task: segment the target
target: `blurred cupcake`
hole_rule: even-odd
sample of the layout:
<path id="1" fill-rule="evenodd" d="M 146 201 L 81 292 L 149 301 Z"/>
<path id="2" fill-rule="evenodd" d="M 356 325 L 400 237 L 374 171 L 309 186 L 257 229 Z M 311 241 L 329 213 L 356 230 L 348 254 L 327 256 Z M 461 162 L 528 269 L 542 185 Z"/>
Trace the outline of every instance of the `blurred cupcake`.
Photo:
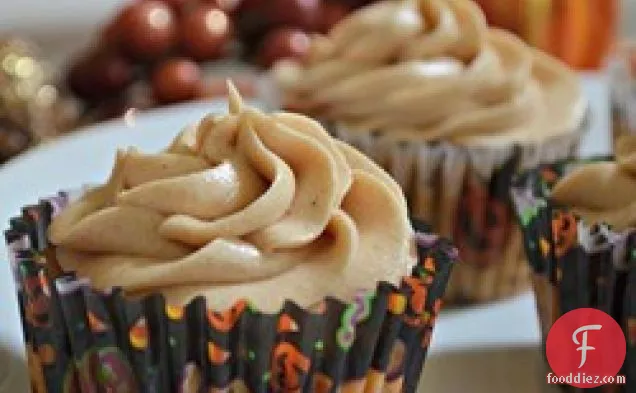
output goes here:
<path id="1" fill-rule="evenodd" d="M 447 242 L 432 235 L 414 233 L 409 224 L 404 197 L 398 185 L 386 173 L 353 148 L 331 138 L 319 124 L 303 116 L 286 113 L 266 114 L 243 104 L 238 92 L 230 87 L 230 115 L 205 117 L 197 127 L 186 128 L 165 151 L 149 155 L 133 149 L 119 152 L 111 176 L 103 186 L 72 193 L 64 192 L 23 209 L 6 233 L 17 283 L 31 362 L 47 391 L 118 392 L 149 391 L 176 392 L 265 391 L 415 391 L 443 294 L 457 251 Z"/>
<path id="2" fill-rule="evenodd" d="M 516 170 L 572 156 L 581 136 L 586 107 L 577 76 L 557 60 L 528 46 L 512 34 L 487 27 L 483 14 L 475 3 L 465 0 L 382 1 L 355 12 L 334 27 L 327 36 L 315 37 L 307 60 L 302 64 L 287 61 L 278 64 L 273 72 L 281 85 L 283 105 L 309 113 L 329 124 L 335 135 L 359 148 L 392 174 L 405 191 L 413 216 L 430 223 L 441 234 L 454 237 L 465 263 L 454 272 L 447 294 L 451 301 L 487 301 L 511 295 L 527 287 L 529 282 L 526 264 L 522 263 L 520 234 L 513 222 L 508 193 L 511 177 Z"/>
<path id="3" fill-rule="evenodd" d="M 624 42 L 617 46 L 614 55 L 611 59 L 609 66 L 611 100 L 612 122 L 612 140 L 615 146 L 618 139 L 624 135 L 636 135 L 636 43 L 632 42 Z"/>
<path id="4" fill-rule="evenodd" d="M 559 317 L 577 308 L 596 308 L 612 316 L 625 331 L 627 342 L 627 358 L 620 374 L 627 376 L 627 385 L 611 392 L 627 392 L 636 382 L 636 159 L 636 141 L 633 136 L 619 140 L 616 160 L 569 161 L 541 166 L 522 175 L 514 181 L 512 195 L 524 237 L 524 244 L 533 273 L 533 282 L 544 341 L 553 324 Z"/>

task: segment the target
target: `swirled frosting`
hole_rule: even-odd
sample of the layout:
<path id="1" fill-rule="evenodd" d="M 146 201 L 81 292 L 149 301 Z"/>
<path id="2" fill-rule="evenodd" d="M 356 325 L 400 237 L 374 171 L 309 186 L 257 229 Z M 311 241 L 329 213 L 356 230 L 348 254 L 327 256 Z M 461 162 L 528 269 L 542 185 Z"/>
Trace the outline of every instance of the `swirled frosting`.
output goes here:
<path id="1" fill-rule="evenodd" d="M 617 141 L 616 161 L 601 162 L 586 164 L 577 168 L 557 182 L 552 191 L 551 198 L 559 204 L 566 206 L 590 223 L 608 223 L 618 230 L 622 230 L 636 225 L 636 137 L 630 136 L 624 136 Z"/>
<path id="2" fill-rule="evenodd" d="M 340 122 L 352 131 L 382 130 L 387 137 L 405 140 L 449 140 L 466 143 L 507 143 L 511 141 L 542 140 L 555 134 L 571 132 L 579 127 L 585 112 L 585 104 L 576 75 L 560 62 L 530 47 L 510 33 L 487 27 L 483 14 L 476 4 L 467 0 L 422 0 L 417 1 L 383 1 L 361 9 L 338 24 L 325 36 L 318 36 L 313 40 L 310 54 L 303 64 L 287 61 L 279 62 L 274 71 L 284 93 L 284 104 L 328 120 Z"/>
<path id="3" fill-rule="evenodd" d="M 243 104 L 237 92 L 230 86 L 230 115 L 205 117 L 198 126 L 184 130 L 164 152 L 146 155 L 134 149 L 118 152 L 114 168 L 106 184 L 89 192 L 54 219 L 48 232 L 61 266 L 89 277 L 97 288 L 119 286 L 132 296 L 160 290 L 173 303 L 184 303 L 198 295 L 206 296 L 212 307 L 228 307 L 239 298 L 247 298 L 263 310 L 274 311 L 288 298 L 306 307 L 328 295 L 347 299 L 357 289 L 374 287 L 381 280 L 397 283 L 413 263 L 411 233 L 403 194 L 389 176 L 357 151 L 331 138 L 318 123 L 306 117 L 289 113 L 267 114 Z"/>

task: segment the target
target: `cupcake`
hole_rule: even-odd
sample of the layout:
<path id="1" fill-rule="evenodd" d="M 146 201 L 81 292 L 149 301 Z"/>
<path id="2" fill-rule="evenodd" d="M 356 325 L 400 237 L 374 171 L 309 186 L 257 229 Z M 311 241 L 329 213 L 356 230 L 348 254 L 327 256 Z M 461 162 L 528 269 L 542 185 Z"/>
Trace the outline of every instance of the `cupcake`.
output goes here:
<path id="1" fill-rule="evenodd" d="M 405 191 L 412 215 L 431 224 L 436 231 L 455 240 L 465 263 L 454 271 L 446 296 L 453 302 L 483 302 L 511 295 L 529 286 L 528 273 L 522 259 L 521 235 L 515 225 L 508 196 L 511 176 L 518 169 L 568 157 L 573 154 L 580 138 L 586 107 L 577 76 L 558 60 L 530 47 L 510 33 L 488 27 L 478 4 L 465 0 L 422 0 L 417 1 L 382 1 L 353 13 L 337 25 L 325 36 L 317 36 L 304 63 L 285 61 L 277 64 L 274 74 L 281 87 L 283 105 L 308 113 L 324 121 L 336 136 L 358 147 L 390 173 Z"/>
<path id="2" fill-rule="evenodd" d="M 389 175 L 356 150 L 330 137 L 320 124 L 304 116 L 287 113 L 266 114 L 243 103 L 237 91 L 230 85 L 229 115 L 205 117 L 197 126 L 185 128 L 163 152 L 149 155 L 132 148 L 118 152 L 110 178 L 102 186 L 62 192 L 23 209 L 23 215 L 12 219 L 6 235 L 18 286 L 25 334 L 32 365 L 42 391 L 122 392 L 279 391 L 305 392 L 416 391 L 441 298 L 458 252 L 444 239 L 411 230 L 404 195 Z"/>
<path id="3" fill-rule="evenodd" d="M 634 95 L 636 75 L 636 44 L 632 42 L 625 42 L 618 45 L 612 58 L 609 64 L 610 96 L 612 120 L 612 141 L 614 145 L 621 136 L 626 135 L 634 135 L 636 132 L 636 101 Z"/>
<path id="4" fill-rule="evenodd" d="M 627 386 L 610 391 L 627 392 L 636 382 L 636 228 L 636 138 L 624 137 L 618 141 L 616 159 L 597 159 L 585 161 L 568 161 L 542 166 L 525 173 L 514 180 L 512 195 L 524 237 L 524 244 L 533 273 L 533 283 L 544 342 L 554 322 L 569 311 L 581 308 L 598 309 L 612 316 L 626 333 L 627 357 L 620 374 L 627 377 Z"/>

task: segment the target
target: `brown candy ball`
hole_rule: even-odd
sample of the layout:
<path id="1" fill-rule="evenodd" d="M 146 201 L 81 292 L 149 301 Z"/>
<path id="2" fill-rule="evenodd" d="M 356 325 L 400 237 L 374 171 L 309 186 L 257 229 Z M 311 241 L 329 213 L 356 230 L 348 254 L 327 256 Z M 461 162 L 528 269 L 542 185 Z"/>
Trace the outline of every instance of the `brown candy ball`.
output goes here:
<path id="1" fill-rule="evenodd" d="M 264 16 L 273 24 L 277 26 L 292 26 L 311 31 L 316 29 L 320 18 L 321 10 L 322 0 L 269 0 L 263 10 Z"/>
<path id="2" fill-rule="evenodd" d="M 192 0 L 161 0 L 165 3 L 171 7 L 177 12 L 179 12 L 194 3 L 194 1 Z"/>
<path id="3" fill-rule="evenodd" d="M 68 76 L 68 83 L 70 88 L 79 96 L 90 100 L 97 100 L 114 95 L 123 91 L 133 80 L 133 67 L 127 59 L 120 55 L 114 52 L 103 52 L 89 55 L 81 59 L 71 67 Z"/>
<path id="4" fill-rule="evenodd" d="M 115 18 L 103 27 L 98 38 L 98 45 L 107 48 L 118 48 L 120 41 L 120 35 L 121 29 L 119 23 L 119 18 Z"/>
<path id="5" fill-rule="evenodd" d="M 26 149 L 31 144 L 31 139 L 28 134 L 27 131 L 19 128 L 14 124 L 5 119 L 0 119 L 0 164 Z"/>
<path id="6" fill-rule="evenodd" d="M 239 13 L 244 12 L 248 12 L 260 9 L 266 4 L 267 4 L 267 0 L 241 0 L 237 10 Z"/>
<path id="7" fill-rule="evenodd" d="M 264 36 L 273 26 L 271 22 L 265 17 L 261 7 L 253 6 L 256 8 L 245 8 L 245 10 L 240 11 L 235 19 L 235 26 L 236 32 L 245 48 L 250 53 L 255 49 L 257 44 L 261 41 Z"/>
<path id="8" fill-rule="evenodd" d="M 290 28 L 281 28 L 272 31 L 266 36 L 261 45 L 257 60 L 261 66 L 268 68 L 277 60 L 285 58 L 291 58 L 302 59 L 307 53 L 310 47 L 310 37 L 302 30 Z"/>
<path id="9" fill-rule="evenodd" d="M 197 97 L 201 89 L 202 78 L 201 71 L 197 63 L 185 58 L 174 58 L 166 61 L 160 64 L 155 70 L 152 75 L 152 86 L 155 98 L 161 103 L 172 103 L 190 100 Z"/>
<path id="10" fill-rule="evenodd" d="M 209 60 L 221 57 L 224 53 L 231 36 L 231 21 L 226 12 L 213 5 L 206 4 L 202 4 L 184 16 L 181 25 L 181 36 L 183 49 L 186 54 L 198 60 Z"/>
<path id="11" fill-rule="evenodd" d="M 347 6 L 354 8 L 358 8 L 363 7 L 376 1 L 378 0 L 337 0 L 341 3 Z M 328 0 L 332 2 L 334 1 L 332 0 Z"/>
<path id="12" fill-rule="evenodd" d="M 331 28 L 345 17 L 351 10 L 350 8 L 345 5 L 341 3 L 329 1 L 330 2 L 324 2 L 321 9 L 321 14 L 320 19 L 318 25 L 318 30 L 322 33 L 327 33 Z"/>
<path id="13" fill-rule="evenodd" d="M 213 5 L 217 7 L 225 12 L 229 14 L 233 14 L 239 11 L 242 6 L 243 0 L 203 0 L 203 2 Z"/>
<path id="14" fill-rule="evenodd" d="M 145 0 L 131 5 L 124 9 L 118 17 L 119 39 L 123 50 L 131 57 L 141 60 L 153 60 L 165 54 L 176 44 L 178 37 L 178 30 L 173 9 L 165 3 L 154 0 Z"/>

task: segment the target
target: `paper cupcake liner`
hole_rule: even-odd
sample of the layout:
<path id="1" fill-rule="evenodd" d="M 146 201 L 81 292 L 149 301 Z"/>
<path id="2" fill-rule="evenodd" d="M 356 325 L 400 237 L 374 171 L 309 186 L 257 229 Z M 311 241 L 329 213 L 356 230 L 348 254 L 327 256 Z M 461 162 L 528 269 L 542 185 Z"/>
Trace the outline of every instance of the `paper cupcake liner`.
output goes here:
<path id="1" fill-rule="evenodd" d="M 608 69 L 610 93 L 610 104 L 612 120 L 612 139 L 615 145 L 617 140 L 624 135 L 636 135 L 636 80 L 634 56 L 636 52 L 636 46 L 634 42 L 624 42 L 616 46 L 615 52 L 611 58 L 608 65 Z"/>
<path id="2" fill-rule="evenodd" d="M 21 216 L 12 219 L 6 237 L 10 252 L 9 259 L 15 276 L 34 389 L 45 393 L 70 392 L 92 393 L 165 392 L 193 393 L 204 392 L 415 392 L 430 343 L 432 331 L 451 269 L 458 256 L 456 249 L 447 241 L 432 235 L 416 233 L 419 260 L 410 276 L 403 278 L 399 288 L 384 282 L 378 283 L 376 289 L 358 291 L 349 303 L 328 296 L 313 308 L 305 309 L 288 300 L 277 314 L 263 314 L 245 300 L 238 300 L 229 310 L 207 310 L 205 298 L 196 298 L 184 307 L 166 304 L 162 295 L 154 294 L 139 300 L 126 299 L 117 287 L 103 293 L 92 288 L 89 280 L 58 269 L 45 233 L 52 216 L 64 208 L 71 197 L 63 192 L 36 205 L 25 207 Z"/>
<path id="3" fill-rule="evenodd" d="M 432 224 L 435 232 L 452 239 L 459 249 L 463 263 L 455 268 L 445 296 L 448 303 L 479 303 L 509 297 L 528 289 L 531 283 L 528 269 L 523 257 L 523 249 L 520 231 L 516 225 L 509 197 L 509 191 L 512 178 L 519 170 L 532 168 L 542 163 L 553 162 L 574 156 L 586 125 L 585 121 L 578 131 L 548 140 L 540 144 L 499 147 L 489 147 L 483 146 L 465 147 L 443 142 L 437 143 L 397 141 L 384 136 L 382 132 L 372 132 L 349 129 L 341 124 L 333 124 L 329 127 L 335 136 L 355 146 L 387 170 L 403 188 L 408 199 L 412 215 Z"/>
<path id="4" fill-rule="evenodd" d="M 519 176 L 513 183 L 512 196 L 524 238 L 524 245 L 533 274 L 533 280 L 544 343 L 552 324 L 564 314 L 578 308 L 594 308 L 608 313 L 620 324 L 626 334 L 627 348 L 627 357 L 620 374 L 627 377 L 627 386 L 615 386 L 613 392 L 633 392 L 636 385 L 636 228 L 620 232 L 613 231 L 609 226 L 598 223 L 586 223 L 566 208 L 555 204 L 549 197 L 551 189 L 557 180 L 577 166 L 583 165 L 590 161 L 564 161 L 559 163 L 540 166 Z M 577 392 L 584 390 L 567 387 L 566 391 Z"/>

